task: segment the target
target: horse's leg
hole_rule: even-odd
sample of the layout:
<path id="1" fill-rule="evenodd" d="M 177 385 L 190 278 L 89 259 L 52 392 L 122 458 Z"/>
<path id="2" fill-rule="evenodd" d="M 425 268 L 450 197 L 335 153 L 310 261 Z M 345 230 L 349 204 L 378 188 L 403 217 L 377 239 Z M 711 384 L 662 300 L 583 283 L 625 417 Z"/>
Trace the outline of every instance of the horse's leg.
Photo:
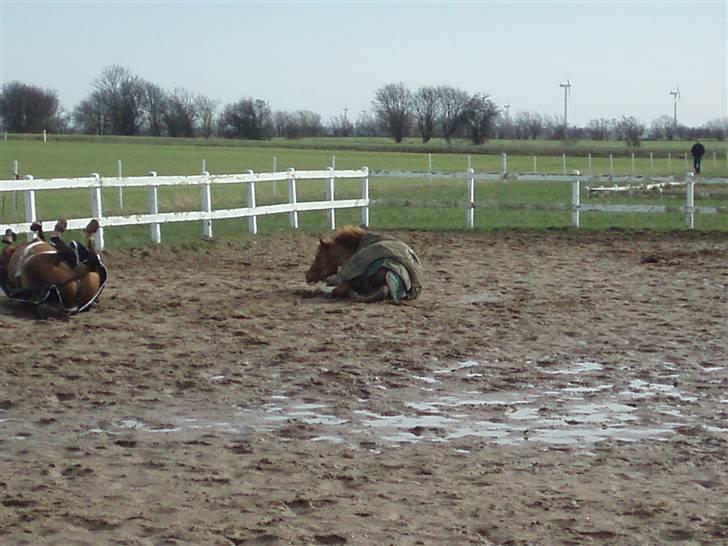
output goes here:
<path id="1" fill-rule="evenodd" d="M 345 282 L 336 286 L 330 293 L 331 297 L 335 298 L 339 298 L 341 299 L 350 297 L 355 293 L 351 287 L 350 283 Z"/>
<path id="2" fill-rule="evenodd" d="M 373 291 L 363 295 L 354 293 L 352 296 L 352 300 L 357 302 L 370 303 L 374 302 L 383 301 L 389 298 L 390 294 L 389 288 L 386 284 L 381 286 Z"/>
<path id="3" fill-rule="evenodd" d="M 36 221 L 31 224 L 30 229 L 31 231 L 35 233 L 37 238 L 41 240 L 45 241 L 45 235 L 42 228 L 42 224 L 40 222 Z"/>
<path id="4" fill-rule="evenodd" d="M 51 238 L 51 242 L 55 248 L 58 252 L 61 260 L 66 262 L 70 265 L 75 264 L 76 260 L 76 255 L 74 251 L 73 251 L 55 232 Z"/>
<path id="5" fill-rule="evenodd" d="M 87 246 L 89 253 L 86 261 L 90 271 L 100 271 L 101 267 L 100 260 L 95 248 L 95 244 L 94 235 L 100 227 L 99 223 L 96 219 L 92 219 L 85 229 Z"/>

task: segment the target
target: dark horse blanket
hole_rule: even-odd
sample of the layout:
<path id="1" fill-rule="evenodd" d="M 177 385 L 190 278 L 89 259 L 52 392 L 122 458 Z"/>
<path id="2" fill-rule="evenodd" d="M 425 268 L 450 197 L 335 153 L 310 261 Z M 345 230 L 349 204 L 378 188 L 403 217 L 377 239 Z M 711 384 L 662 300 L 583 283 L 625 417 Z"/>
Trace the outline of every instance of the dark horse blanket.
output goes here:
<path id="1" fill-rule="evenodd" d="M 421 261 L 414 251 L 404 242 L 373 233 L 367 233 L 362 238 L 357 251 L 341 268 L 333 280 L 333 284 L 341 284 L 348 281 L 356 292 L 365 293 L 370 290 L 370 279 L 382 266 L 394 275 L 387 275 L 387 281 L 393 301 L 397 301 L 401 299 L 414 299 L 418 297 L 421 291 L 424 274 Z"/>
<path id="2" fill-rule="evenodd" d="M 50 285 L 31 288 L 10 288 L 8 280 L 8 273 L 0 263 L 0 288 L 9 298 L 35 305 L 44 304 L 63 308 L 69 313 L 74 314 L 88 310 L 96 303 L 104 288 L 107 277 L 107 270 L 99 258 L 101 282 L 99 288 L 90 301 L 83 305 L 69 309 L 64 307 L 60 292 L 61 286 L 55 285 Z M 68 262 L 72 270 L 78 265 L 86 263 L 89 256 L 89 251 L 84 245 L 76 241 L 72 241 L 67 245 L 74 251 L 74 259 Z"/>

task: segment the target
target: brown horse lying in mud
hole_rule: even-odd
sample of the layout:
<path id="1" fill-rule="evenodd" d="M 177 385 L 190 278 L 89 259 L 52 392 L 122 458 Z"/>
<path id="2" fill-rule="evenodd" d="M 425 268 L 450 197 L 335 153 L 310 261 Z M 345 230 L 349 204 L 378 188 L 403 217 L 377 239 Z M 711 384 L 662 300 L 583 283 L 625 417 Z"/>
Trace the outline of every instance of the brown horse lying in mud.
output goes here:
<path id="1" fill-rule="evenodd" d="M 313 283 L 326 280 L 329 286 L 334 286 L 329 295 L 336 298 L 349 298 L 356 301 L 371 302 L 389 299 L 396 302 L 406 299 L 414 299 L 419 296 L 422 286 L 423 271 L 420 259 L 408 245 L 401 241 L 371 232 L 361 227 L 346 226 L 336 230 L 330 237 L 320 237 L 315 259 L 305 276 L 307 283 Z"/>
<path id="2" fill-rule="evenodd" d="M 62 317 L 88 310 L 98 299 L 103 289 L 107 276 L 107 271 L 95 250 L 93 237 L 100 227 L 98 221 L 94 219 L 85 227 L 86 247 L 75 241 L 67 245 L 61 238 L 67 227 L 66 220 L 59 220 L 49 243 L 46 239 L 40 223 L 35 221 L 30 229 L 37 235 L 32 241 L 16 244 L 16 234 L 8 228 L 2 240 L 4 244 L 0 261 L 0 287 L 10 298 L 34 305 L 39 317 L 45 318 L 49 316 Z"/>

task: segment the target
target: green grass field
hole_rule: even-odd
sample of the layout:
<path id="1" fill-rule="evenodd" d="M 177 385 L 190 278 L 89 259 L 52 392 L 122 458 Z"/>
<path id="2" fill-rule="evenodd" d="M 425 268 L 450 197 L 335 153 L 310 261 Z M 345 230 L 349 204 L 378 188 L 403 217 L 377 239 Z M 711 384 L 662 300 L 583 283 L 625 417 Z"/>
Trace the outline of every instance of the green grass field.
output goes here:
<path id="1" fill-rule="evenodd" d="M 38 138 L 11 138 L 0 142 L 0 179 L 12 178 L 14 161 L 18 162 L 20 176 L 31 174 L 36 178 L 83 177 L 95 172 L 105 177 L 117 177 L 120 160 L 124 176 L 141 176 L 155 170 L 159 175 L 197 175 L 204 166 L 211 174 L 281 171 L 293 166 L 297 170 L 321 169 L 333 165 L 345 169 L 367 167 L 374 171 L 439 171 L 464 172 L 470 164 L 476 172 L 501 173 L 502 157 L 495 144 L 474 150 L 466 143 L 457 143 L 443 152 L 443 143 L 435 142 L 427 152 L 415 141 L 405 142 L 399 149 L 383 139 L 311 139 L 257 142 L 105 137 L 50 137 L 47 143 Z M 633 160 L 629 148 L 590 142 L 571 144 L 559 150 L 557 142 L 500 142 L 496 144 L 508 152 L 508 172 L 563 174 L 564 162 L 560 150 L 567 150 L 566 173 L 579 168 L 586 175 L 656 175 L 681 174 L 693 168 L 690 161 L 686 167 L 684 152 L 692 143 L 650 143 L 653 159 L 644 147 Z M 375 206 L 370 209 L 371 227 L 383 229 L 465 229 L 467 188 L 464 180 L 430 180 L 424 173 L 421 178 L 407 179 L 371 176 L 370 197 L 396 204 Z M 520 228 L 565 228 L 571 225 L 570 183 L 479 182 L 476 187 L 476 203 L 487 205 L 475 209 L 475 229 Z M 593 229 L 612 227 L 668 230 L 685 228 L 684 214 L 626 214 L 586 213 L 581 216 L 582 228 Z M 37 193 L 38 216 L 47 221 L 59 216 L 84 217 L 90 214 L 88 191 L 83 190 L 57 190 Z M 148 190 L 144 188 L 125 188 L 121 206 L 118 188 L 103 189 L 104 212 L 106 216 L 148 212 Z M 159 190 L 161 212 L 201 210 L 201 188 L 163 188 Z M 584 192 L 582 202 L 667 205 L 675 208 L 685 204 L 684 194 L 663 194 L 590 198 Z M 106 232 L 107 247 L 148 245 L 150 226 L 114 228 Z M 727 143 L 709 142 L 703 170 L 705 177 L 728 177 Z M 202 229 L 198 222 L 162 225 L 162 240 L 180 245 L 200 241 Z M 246 189 L 242 184 L 213 187 L 213 208 L 218 209 L 246 206 Z M 0 225 L 24 221 L 23 200 L 21 195 L 2 194 Z M 216 238 L 239 237 L 248 232 L 248 219 L 214 221 L 213 231 Z M 259 205 L 283 202 L 287 199 L 286 183 L 257 185 L 257 201 Z M 298 201 L 324 200 L 326 190 L 324 181 L 298 181 Z M 328 229 L 327 212 L 300 213 L 301 230 L 319 231 Z M 696 216 L 696 229 L 728 230 L 728 214 Z M 260 232 L 288 228 L 288 214 L 258 218 Z M 337 181 L 336 198 L 351 198 L 361 196 L 360 181 Z M 728 207 L 725 190 L 706 197 L 696 197 L 696 206 Z M 337 225 L 361 222 L 360 210 L 337 210 Z M 538 204 L 564 205 L 563 211 L 539 210 Z"/>

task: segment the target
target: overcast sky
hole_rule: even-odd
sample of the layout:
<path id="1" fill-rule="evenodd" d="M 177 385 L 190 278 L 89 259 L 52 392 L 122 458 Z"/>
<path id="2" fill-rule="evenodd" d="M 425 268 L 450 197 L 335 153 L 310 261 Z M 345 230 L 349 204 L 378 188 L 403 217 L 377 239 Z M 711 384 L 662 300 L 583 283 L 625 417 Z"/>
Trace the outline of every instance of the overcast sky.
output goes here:
<path id="1" fill-rule="evenodd" d="M 647 125 L 661 115 L 673 115 L 673 92 L 678 85 L 682 96 L 678 106 L 679 121 L 692 127 L 728 115 L 728 1 L 598 1 L 409 2 L 344 2 L 142 1 L 0 0 L 0 82 L 19 81 L 55 91 L 68 111 L 88 96 L 105 66 L 117 64 L 171 92 L 177 86 L 225 104 L 249 97 L 267 100 L 273 110 L 313 110 L 327 121 L 347 109 L 349 120 L 369 109 L 376 90 L 387 83 L 404 82 L 412 91 L 423 85 L 451 85 L 472 93 L 487 93 L 500 107 L 509 103 L 511 116 L 522 110 L 563 116 L 563 81 L 572 81 L 569 122 L 582 126 L 592 119 L 634 116 Z"/>

